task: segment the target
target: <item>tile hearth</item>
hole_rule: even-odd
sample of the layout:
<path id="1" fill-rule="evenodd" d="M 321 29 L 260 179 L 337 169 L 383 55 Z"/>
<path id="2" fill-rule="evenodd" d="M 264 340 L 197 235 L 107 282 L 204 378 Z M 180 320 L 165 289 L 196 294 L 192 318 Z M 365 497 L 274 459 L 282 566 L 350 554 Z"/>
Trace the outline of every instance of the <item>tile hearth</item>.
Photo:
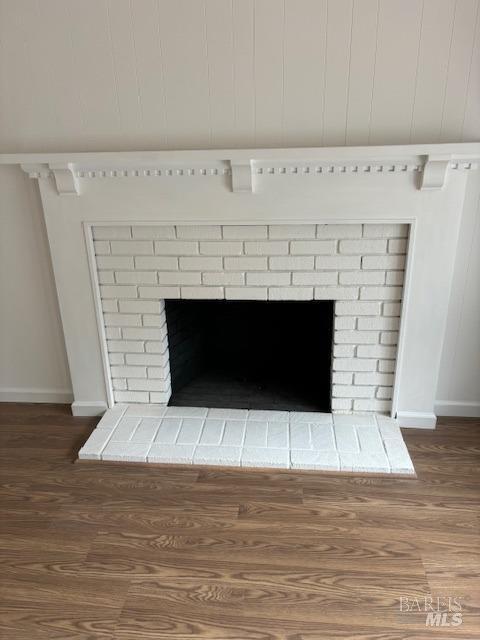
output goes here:
<path id="1" fill-rule="evenodd" d="M 415 471 L 399 427 L 395 420 L 382 415 L 366 414 L 347 415 L 311 412 L 296 412 L 143 405 L 117 405 L 107 411 L 79 453 L 79 460 L 92 460 L 173 464 L 189 464 L 349 472 L 397 474 L 413 476 Z"/>

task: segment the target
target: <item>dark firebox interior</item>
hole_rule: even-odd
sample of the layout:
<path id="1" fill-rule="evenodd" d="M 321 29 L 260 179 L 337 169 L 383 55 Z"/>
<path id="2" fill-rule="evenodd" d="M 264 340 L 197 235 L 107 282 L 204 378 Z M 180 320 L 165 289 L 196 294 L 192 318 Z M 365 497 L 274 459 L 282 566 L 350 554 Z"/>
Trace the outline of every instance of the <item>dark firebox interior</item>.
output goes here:
<path id="1" fill-rule="evenodd" d="M 172 386 L 170 405 L 257 409 L 330 411 L 331 368 L 333 320 L 333 301 L 265 302 L 259 301 L 166 300 L 166 307 Z"/>

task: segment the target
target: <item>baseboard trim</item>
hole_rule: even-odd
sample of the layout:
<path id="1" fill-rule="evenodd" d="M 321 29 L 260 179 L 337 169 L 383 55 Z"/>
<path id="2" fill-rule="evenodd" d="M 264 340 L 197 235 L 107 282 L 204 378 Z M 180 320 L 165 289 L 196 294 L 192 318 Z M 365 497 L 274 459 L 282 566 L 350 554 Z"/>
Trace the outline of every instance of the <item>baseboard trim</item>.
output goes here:
<path id="1" fill-rule="evenodd" d="M 437 415 L 442 416 L 467 417 L 474 417 L 472 418 L 480 417 L 480 402 L 467 402 L 443 400 L 439 400 L 435 405 L 435 410 Z"/>
<path id="2" fill-rule="evenodd" d="M 108 407 L 106 402 L 102 401 L 74 401 L 71 405 L 72 416 L 97 416 L 102 415 L 106 411 Z"/>
<path id="3" fill-rule="evenodd" d="M 19 388 L 0 388 L 0 402 L 38 403 L 55 403 L 68 404 L 72 402 L 73 395 L 70 389 L 59 389 L 29 388 L 21 387 Z"/>
<path id="4" fill-rule="evenodd" d="M 398 411 L 396 417 L 396 418 L 400 426 L 406 428 L 435 429 L 437 419 L 435 413 L 425 412 L 418 412 Z"/>

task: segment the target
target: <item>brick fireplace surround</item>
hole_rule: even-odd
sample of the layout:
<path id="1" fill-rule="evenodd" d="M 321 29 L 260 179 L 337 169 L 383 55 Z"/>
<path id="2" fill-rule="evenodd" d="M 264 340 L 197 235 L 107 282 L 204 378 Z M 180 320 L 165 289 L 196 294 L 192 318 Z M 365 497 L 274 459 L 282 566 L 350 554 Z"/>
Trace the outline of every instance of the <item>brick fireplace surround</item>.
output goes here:
<path id="1" fill-rule="evenodd" d="M 435 427 L 434 406 L 458 237 L 468 180 L 476 180 L 480 147 L 479 143 L 316 149 L 273 149 L 0 155 L 0 164 L 16 164 L 39 183 L 58 296 L 74 395 L 74 415 L 98 415 L 119 402 L 148 405 L 166 402 L 170 391 L 163 300 L 173 298 L 292 300 L 328 299 L 335 301 L 332 401 L 333 412 L 389 413 L 403 426 Z"/>

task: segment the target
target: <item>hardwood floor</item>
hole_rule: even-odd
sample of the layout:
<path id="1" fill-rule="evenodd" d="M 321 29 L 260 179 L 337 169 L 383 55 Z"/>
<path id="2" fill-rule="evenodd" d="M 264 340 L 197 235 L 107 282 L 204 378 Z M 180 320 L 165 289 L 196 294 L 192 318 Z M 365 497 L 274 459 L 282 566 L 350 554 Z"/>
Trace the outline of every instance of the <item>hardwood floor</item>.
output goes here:
<path id="1" fill-rule="evenodd" d="M 90 464 L 73 464 L 78 451 L 97 421 L 70 417 L 67 406 L 2 404 L 0 410 L 1 510 L 1 568 L 0 637 L 5 640 L 82 639 L 120 640 L 167 639 L 262 640 L 373 639 L 378 640 L 480 638 L 480 546 L 479 523 L 480 472 L 480 421 L 463 419 L 442 420 L 436 431 L 406 430 L 405 435 L 418 475 L 417 479 L 343 477 L 293 472 L 254 472 L 192 468 Z M 425 627 L 425 612 L 400 613 L 400 598 L 408 598 L 411 605 L 429 595 L 461 598 L 463 623 L 456 627 Z"/>

